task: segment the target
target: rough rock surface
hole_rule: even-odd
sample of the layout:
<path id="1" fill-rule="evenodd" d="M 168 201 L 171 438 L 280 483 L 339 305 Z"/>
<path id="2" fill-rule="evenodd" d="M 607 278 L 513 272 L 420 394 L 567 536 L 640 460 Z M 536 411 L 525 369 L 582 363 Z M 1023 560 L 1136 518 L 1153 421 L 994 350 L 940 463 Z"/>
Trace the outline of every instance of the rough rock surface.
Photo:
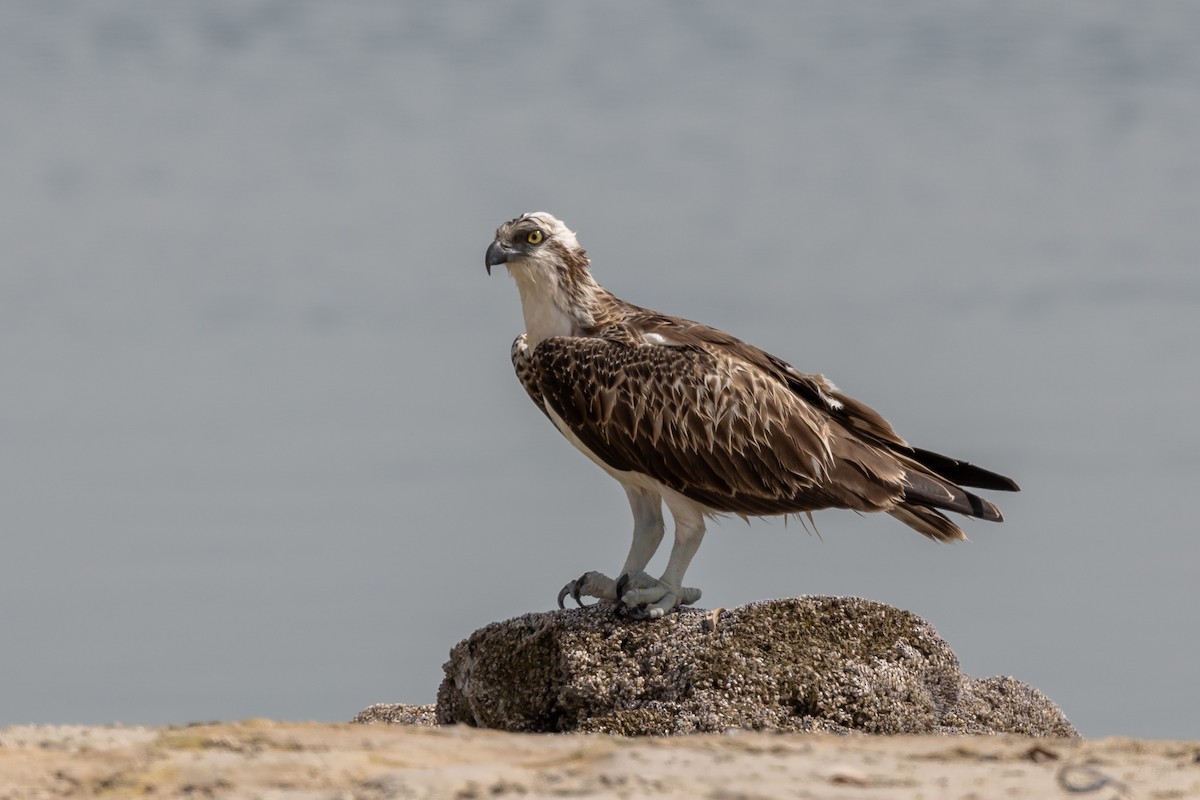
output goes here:
<path id="1" fill-rule="evenodd" d="M 384 704 L 373 704 L 357 714 L 350 722 L 358 724 L 399 724 L 432 726 L 436 724 L 436 705 Z"/>
<path id="2" fill-rule="evenodd" d="M 881 733 L 1015 733 L 1039 736 L 1079 736 L 1055 704 L 1036 690 L 1013 678 L 972 679 L 961 674 L 957 657 L 932 626 L 914 614 L 860 598 L 804 597 L 752 603 L 732 610 L 705 611 L 688 609 L 653 622 L 630 622 L 605 605 L 562 612 L 534 613 L 484 627 L 452 649 L 438 693 L 437 721 L 512 731 L 547 732 L 601 732 L 625 735 L 677 734 L 747 729 Z"/>

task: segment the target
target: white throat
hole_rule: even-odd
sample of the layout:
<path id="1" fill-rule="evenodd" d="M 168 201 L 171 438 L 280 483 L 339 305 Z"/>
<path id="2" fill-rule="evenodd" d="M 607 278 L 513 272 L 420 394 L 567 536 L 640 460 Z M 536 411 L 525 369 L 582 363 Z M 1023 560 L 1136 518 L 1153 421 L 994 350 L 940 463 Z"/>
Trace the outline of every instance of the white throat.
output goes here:
<path id="1" fill-rule="evenodd" d="M 561 286 L 556 272 L 552 269 L 540 269 L 536 262 L 522 260 L 508 265 L 508 271 L 517 284 L 522 304 L 528 346 L 532 348 L 545 339 L 555 336 L 568 336 L 581 334 L 585 320 L 578 320 L 571 310 L 572 304 Z"/>

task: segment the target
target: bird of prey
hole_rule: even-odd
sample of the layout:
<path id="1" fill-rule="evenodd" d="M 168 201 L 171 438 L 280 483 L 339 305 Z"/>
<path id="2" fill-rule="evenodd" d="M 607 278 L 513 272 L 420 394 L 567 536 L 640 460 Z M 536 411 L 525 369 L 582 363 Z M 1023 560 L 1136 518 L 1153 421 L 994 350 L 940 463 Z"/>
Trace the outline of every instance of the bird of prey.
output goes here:
<path id="1" fill-rule="evenodd" d="M 715 328 L 633 305 L 608 292 L 592 277 L 589 260 L 573 232 L 551 214 L 533 211 L 501 224 L 485 254 L 486 269 L 505 264 L 519 291 L 526 330 L 513 342 L 511 356 L 517 376 L 534 403 L 569 441 L 622 485 L 630 502 L 634 521 L 632 546 L 616 580 L 594 570 L 565 585 L 557 598 L 589 596 L 614 603 L 632 618 L 655 618 L 700 598 L 700 590 L 683 586 L 684 575 L 703 538 L 706 517 L 722 514 L 753 516 L 807 514 L 826 507 L 887 513 L 929 538 L 945 542 L 967 538 L 941 510 L 1001 522 L 998 508 L 962 487 L 1018 491 L 1013 480 L 974 465 L 908 445 L 879 413 L 842 392 L 822 375 L 802 373 L 781 359 Z M 664 536 L 663 503 L 674 517 L 675 535 L 666 569 L 656 580 L 644 571 Z"/>

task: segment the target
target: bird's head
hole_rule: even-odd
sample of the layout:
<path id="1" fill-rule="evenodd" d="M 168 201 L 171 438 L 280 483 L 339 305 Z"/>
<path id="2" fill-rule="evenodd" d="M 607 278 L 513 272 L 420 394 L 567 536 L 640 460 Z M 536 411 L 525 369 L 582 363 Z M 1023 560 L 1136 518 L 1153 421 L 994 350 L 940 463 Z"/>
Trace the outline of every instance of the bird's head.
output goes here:
<path id="1" fill-rule="evenodd" d="M 521 297 L 528 343 L 531 348 L 549 336 L 575 335 L 596 325 L 607 304 L 611 305 L 612 297 L 591 277 L 588 257 L 579 245 L 574 233 L 555 217 L 545 212 L 530 212 L 522 215 L 501 225 L 486 252 L 485 265 L 489 273 L 494 265 L 504 264 L 515 281 Z"/>
<path id="2" fill-rule="evenodd" d="M 514 277 L 536 278 L 542 276 L 553 279 L 564 277 L 563 273 L 569 270 L 587 269 L 588 261 L 573 232 L 554 216 L 544 212 L 529 212 L 509 221 L 499 227 L 485 254 L 485 267 L 490 275 L 493 266 L 505 264 Z"/>

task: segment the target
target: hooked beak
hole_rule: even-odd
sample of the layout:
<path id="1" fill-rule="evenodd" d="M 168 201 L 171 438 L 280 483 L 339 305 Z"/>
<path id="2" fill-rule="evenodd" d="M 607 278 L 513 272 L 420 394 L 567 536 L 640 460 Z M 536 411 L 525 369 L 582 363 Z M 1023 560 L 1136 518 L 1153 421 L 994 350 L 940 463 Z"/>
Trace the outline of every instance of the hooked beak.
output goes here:
<path id="1" fill-rule="evenodd" d="M 495 239 L 487 249 L 485 256 L 485 267 L 490 276 L 492 266 L 506 263 L 515 255 L 515 251 L 506 245 Z"/>

